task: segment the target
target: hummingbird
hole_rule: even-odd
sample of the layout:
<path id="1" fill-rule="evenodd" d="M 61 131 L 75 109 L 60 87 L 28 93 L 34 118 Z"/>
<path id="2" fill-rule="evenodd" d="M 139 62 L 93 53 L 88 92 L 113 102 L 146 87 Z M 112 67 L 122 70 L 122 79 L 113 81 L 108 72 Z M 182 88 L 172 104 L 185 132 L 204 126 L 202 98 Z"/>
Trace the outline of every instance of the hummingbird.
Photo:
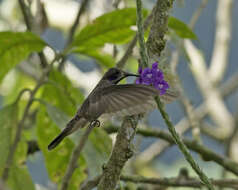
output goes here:
<path id="1" fill-rule="evenodd" d="M 145 113 L 150 110 L 154 109 L 157 105 L 154 99 L 155 96 L 159 95 L 159 91 L 152 86 L 145 85 L 141 84 L 118 84 L 121 80 L 127 77 L 132 76 L 139 77 L 139 75 L 126 72 L 120 69 L 116 68 L 110 68 L 105 74 L 85 100 L 82 105 L 77 112 L 75 116 L 71 119 L 63 130 L 48 146 L 48 150 L 52 150 L 67 136 L 71 134 L 77 130 L 77 129 L 85 127 L 88 123 L 93 124 L 100 126 L 99 117 L 105 115 L 112 116 L 116 115 L 121 116 L 135 115 Z M 173 100 L 177 97 L 177 94 L 172 91 L 168 90 L 165 94 L 161 96 L 161 100 L 165 102 L 169 102 Z"/>

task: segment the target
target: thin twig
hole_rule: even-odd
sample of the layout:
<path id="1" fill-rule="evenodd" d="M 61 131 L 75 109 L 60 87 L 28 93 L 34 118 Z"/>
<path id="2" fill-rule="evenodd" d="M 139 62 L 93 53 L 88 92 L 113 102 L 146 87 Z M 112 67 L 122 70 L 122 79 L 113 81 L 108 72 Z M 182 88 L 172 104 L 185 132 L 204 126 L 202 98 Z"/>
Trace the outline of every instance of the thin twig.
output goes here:
<path id="1" fill-rule="evenodd" d="M 89 2 L 89 0 L 83 0 L 80 5 L 78 10 L 77 15 L 70 29 L 67 40 L 65 45 L 64 50 L 67 49 L 72 42 L 77 28 L 78 27 L 81 15 L 83 14 Z M 59 64 L 59 70 L 62 70 L 64 66 L 64 64 L 67 58 L 65 57 L 64 57 Z"/>
<path id="2" fill-rule="evenodd" d="M 201 155 L 201 157 L 207 160 L 208 161 L 213 161 L 229 171 L 238 176 L 238 164 L 228 158 L 221 156 L 210 149 L 200 144 L 195 141 L 190 140 L 186 138 L 184 138 L 182 139 L 185 145 L 190 149 L 196 152 Z M 166 141 L 171 145 L 175 144 L 175 142 L 170 134 L 162 130 L 154 129 L 150 129 L 146 128 L 148 129 L 139 129 L 137 130 L 137 134 L 142 136 L 145 137 L 152 137 L 161 139 Z M 117 132 L 118 128 L 114 126 L 109 126 L 111 127 L 106 127 L 105 129 L 108 133 L 112 133 Z"/>
<path id="3" fill-rule="evenodd" d="M 8 178 L 9 171 L 13 161 L 14 155 L 21 137 L 22 132 L 25 121 L 29 113 L 31 105 L 32 105 L 33 101 L 33 99 L 35 95 L 38 90 L 44 83 L 45 76 L 43 76 L 38 82 L 34 89 L 32 91 L 30 95 L 30 97 L 26 106 L 24 110 L 24 112 L 22 118 L 19 122 L 17 126 L 16 134 L 14 140 L 14 141 L 10 148 L 6 162 L 5 166 L 3 170 L 2 178 L 5 182 Z"/>
<path id="4" fill-rule="evenodd" d="M 150 184 L 163 186 L 170 187 L 187 187 L 200 188 L 204 186 L 199 179 L 195 178 L 187 177 L 189 178 L 182 178 L 179 176 L 175 178 L 151 178 L 139 176 L 131 175 L 121 175 L 120 180 L 126 182 L 139 183 L 146 184 Z M 236 189 L 238 188 L 238 180 L 236 179 L 210 179 L 213 185 L 221 187 L 228 187 Z M 99 176 L 97 176 L 93 179 L 86 182 L 80 189 L 81 190 L 90 190 L 97 186 L 100 180 L 101 176 L 100 174 Z"/>
<path id="5" fill-rule="evenodd" d="M 236 141 L 236 138 L 238 134 L 238 119 L 238 114 L 236 114 L 237 117 L 234 118 L 236 118 L 235 123 L 235 128 L 234 128 L 232 133 L 229 138 L 227 138 L 225 146 L 225 154 L 228 158 L 232 159 L 232 147 L 233 149 L 232 144 L 233 146 L 234 141 Z M 225 169 L 223 169 L 222 173 L 221 177 L 222 175 L 222 178 L 226 178 L 227 174 L 227 170 Z M 220 190 L 222 189 L 221 187 Z"/>
<path id="6" fill-rule="evenodd" d="M 70 180 L 73 174 L 73 173 L 78 166 L 77 167 L 77 162 L 83 148 L 90 134 L 90 133 L 94 127 L 94 125 L 90 125 L 86 128 L 85 132 L 80 140 L 79 144 L 76 146 L 73 152 L 69 163 L 65 174 L 62 180 L 61 190 L 67 190 L 69 183 Z"/>
<path id="7" fill-rule="evenodd" d="M 213 186 L 208 178 L 203 172 L 193 158 L 189 152 L 189 151 L 186 146 L 180 138 L 179 134 L 176 131 L 171 121 L 170 120 L 169 116 L 165 111 L 163 108 L 163 105 L 158 96 L 155 99 L 159 110 L 164 120 L 167 125 L 170 132 L 173 138 L 173 139 L 178 146 L 181 151 L 184 155 L 186 159 L 202 181 L 208 188 L 210 190 L 214 190 Z"/>
<path id="8" fill-rule="evenodd" d="M 193 29 L 196 23 L 202 12 L 206 6 L 208 2 L 208 0 L 202 0 L 201 4 L 199 6 L 195 12 L 194 13 L 189 23 L 190 28 Z"/>
<path id="9" fill-rule="evenodd" d="M 56 56 L 54 60 L 51 63 L 45 70 L 42 75 L 40 79 L 37 83 L 33 90 L 32 90 L 28 101 L 23 113 L 23 115 L 17 126 L 15 137 L 13 143 L 10 148 L 7 158 L 5 166 L 3 170 L 2 177 L 2 178 L 5 182 L 8 178 L 9 171 L 11 166 L 13 162 L 14 157 L 18 144 L 20 141 L 23 128 L 31 107 L 34 101 L 34 97 L 38 91 L 41 86 L 46 83 L 46 79 L 53 66 L 53 65 L 57 59 L 58 60 L 61 56 L 61 55 L 57 56 Z"/>
<path id="10" fill-rule="evenodd" d="M 28 12 L 27 13 L 28 6 L 27 8 L 23 0 L 18 0 L 21 10 L 23 14 L 24 20 L 28 30 L 31 31 L 32 28 Z"/>
<path id="11" fill-rule="evenodd" d="M 67 47 L 70 43 L 71 44 L 72 41 L 77 28 L 79 24 L 79 21 L 81 16 L 84 12 L 88 4 L 89 0 L 83 0 L 81 3 L 81 4 L 76 17 L 73 24 L 70 29 L 67 41 Z"/>
<path id="12" fill-rule="evenodd" d="M 21 90 L 16 99 L 15 102 L 16 103 L 20 100 L 24 93 L 27 92 L 32 93 L 32 91 L 30 89 L 26 88 L 25 88 Z"/>
<path id="13" fill-rule="evenodd" d="M 200 180 L 195 178 L 181 179 L 179 177 L 175 178 L 148 178 L 140 176 L 122 175 L 120 179 L 121 181 L 137 183 L 142 183 L 158 185 L 169 187 L 187 187 L 200 188 L 204 186 L 205 185 L 201 183 Z M 221 179 L 217 180 L 211 179 L 209 180 L 213 183 L 211 184 L 222 187 L 226 187 L 237 188 L 238 186 L 238 180 L 236 179 Z"/>
<path id="14" fill-rule="evenodd" d="M 133 52 L 133 50 L 136 45 L 136 43 L 138 39 L 138 33 L 137 33 L 129 44 L 127 49 L 125 53 L 121 59 L 117 62 L 116 67 L 119 68 L 123 68 L 125 66 L 126 62 L 129 58 Z M 152 19 L 153 13 L 155 10 L 155 9 L 154 7 L 150 14 L 145 20 L 143 26 L 143 27 L 145 31 L 148 27 Z"/>
<path id="15" fill-rule="evenodd" d="M 100 174 L 98 177 L 97 175 L 94 179 L 86 181 L 79 189 L 82 190 L 91 190 L 98 185 L 100 180 L 102 176 Z"/>

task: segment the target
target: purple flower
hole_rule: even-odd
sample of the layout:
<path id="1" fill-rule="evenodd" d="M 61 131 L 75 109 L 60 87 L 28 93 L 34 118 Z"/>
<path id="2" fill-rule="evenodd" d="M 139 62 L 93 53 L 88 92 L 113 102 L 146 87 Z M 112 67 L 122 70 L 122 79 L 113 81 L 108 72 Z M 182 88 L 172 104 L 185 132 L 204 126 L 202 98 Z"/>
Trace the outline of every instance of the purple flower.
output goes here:
<path id="1" fill-rule="evenodd" d="M 166 91 L 169 87 L 168 83 L 164 80 L 160 82 L 154 87 L 160 91 L 160 95 L 162 95 L 166 93 Z"/>
<path id="2" fill-rule="evenodd" d="M 152 64 L 152 69 L 158 69 L 158 62 L 156 62 Z"/>
<path id="3" fill-rule="evenodd" d="M 158 68 L 158 62 L 156 62 L 152 64 L 152 68 L 147 68 L 143 69 L 140 67 L 138 71 L 138 72 L 140 75 L 140 77 L 136 80 L 136 84 L 141 84 L 152 85 L 157 89 L 160 91 L 160 95 L 162 95 L 166 93 L 166 91 L 169 87 L 168 83 L 164 80 L 164 76 L 162 71 Z"/>
<path id="4" fill-rule="evenodd" d="M 145 84 L 149 85 L 153 83 L 153 77 L 154 79 L 153 75 L 153 71 L 149 68 L 145 68 L 142 73 L 141 75 L 142 77 L 143 84 Z"/>

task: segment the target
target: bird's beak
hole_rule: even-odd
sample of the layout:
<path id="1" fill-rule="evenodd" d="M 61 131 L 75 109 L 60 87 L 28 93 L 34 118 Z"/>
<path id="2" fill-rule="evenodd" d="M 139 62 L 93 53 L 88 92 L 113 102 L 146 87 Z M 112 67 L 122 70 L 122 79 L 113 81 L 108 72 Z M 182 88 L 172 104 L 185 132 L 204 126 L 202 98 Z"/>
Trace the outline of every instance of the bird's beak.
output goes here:
<path id="1" fill-rule="evenodd" d="M 130 76 L 140 77 L 140 75 L 126 72 L 124 72 L 124 78 Z"/>

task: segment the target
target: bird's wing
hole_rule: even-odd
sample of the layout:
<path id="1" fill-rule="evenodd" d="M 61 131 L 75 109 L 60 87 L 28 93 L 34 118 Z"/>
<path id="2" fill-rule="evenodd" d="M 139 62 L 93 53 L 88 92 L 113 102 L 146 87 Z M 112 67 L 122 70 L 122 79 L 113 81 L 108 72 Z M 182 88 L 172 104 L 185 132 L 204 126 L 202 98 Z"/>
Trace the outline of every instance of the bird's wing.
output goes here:
<path id="1" fill-rule="evenodd" d="M 101 114 L 117 115 L 122 116 L 130 115 L 134 115 L 142 113 L 146 113 L 148 111 L 156 108 L 156 104 L 154 100 L 154 97 L 160 94 L 158 90 L 151 86 L 138 84 L 127 84 L 123 85 L 114 85 L 103 89 L 100 98 L 97 98 L 97 101 L 93 102 L 95 106 L 92 107 L 96 108 L 96 107 L 101 110 Z M 177 97 L 177 94 L 176 94 L 171 91 L 167 91 L 166 95 L 161 96 L 161 99 L 165 102 L 169 102 L 173 100 Z"/>

